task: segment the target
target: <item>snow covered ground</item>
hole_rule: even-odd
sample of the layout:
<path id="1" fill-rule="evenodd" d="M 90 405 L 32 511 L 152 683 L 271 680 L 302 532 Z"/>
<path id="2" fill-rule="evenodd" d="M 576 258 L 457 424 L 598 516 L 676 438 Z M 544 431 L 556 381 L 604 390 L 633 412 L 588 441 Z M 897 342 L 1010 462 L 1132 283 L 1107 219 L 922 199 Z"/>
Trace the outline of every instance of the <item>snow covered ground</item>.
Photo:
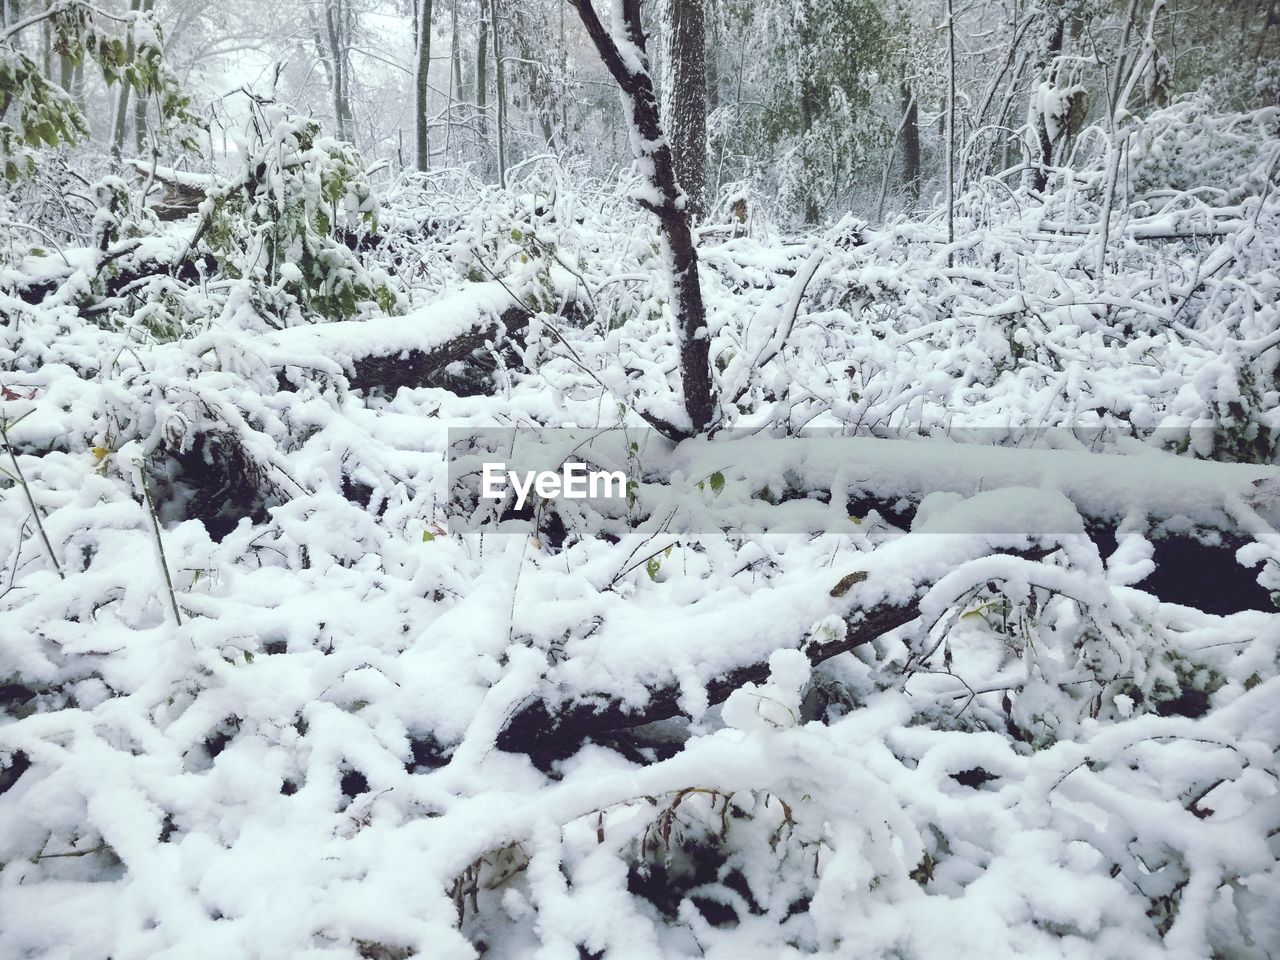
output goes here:
<path id="1" fill-rule="evenodd" d="M 806 236 L 756 224 L 746 237 L 703 236 L 702 271 L 725 424 L 774 444 L 759 458 L 686 443 L 684 477 L 720 476 L 725 516 L 819 493 L 825 508 L 787 533 L 673 530 L 655 500 L 634 503 L 635 532 L 575 534 L 545 514 L 533 534 L 451 533 L 448 427 L 648 429 L 681 413 L 672 324 L 653 229 L 622 188 L 588 188 L 548 164 L 508 190 L 404 192 L 381 213 L 377 246 L 323 249 L 345 272 L 323 304 L 300 303 L 293 270 L 265 271 L 260 237 L 225 253 L 238 275 L 145 275 L 111 291 L 98 276 L 182 249 L 196 223 L 120 225 L 113 243 L 133 244 L 107 267 L 95 248 L 5 262 L 0 279 L 0 410 L 6 434 L 0 483 L 0 958 L 676 958 L 890 957 L 1269 958 L 1280 944 L 1280 615 L 1270 608 L 1211 614 L 1188 605 L 1212 583 L 1162 598 L 1142 586 L 1168 541 L 1219 544 L 1233 577 L 1280 589 L 1275 512 L 1280 201 L 1268 184 L 1276 111 L 1236 118 L 1271 137 L 1221 157 L 1214 193 L 1152 189 L 1113 230 L 1102 274 L 1094 270 L 1100 170 L 1087 170 L 1032 210 L 985 184 L 963 199 L 961 239 L 949 247 L 937 220 L 872 227 L 848 219 Z M 352 388 L 354 364 L 368 356 L 427 352 L 478 328 L 482 339 L 442 385 Z M 590 738 L 552 729 L 523 741 L 512 732 L 536 703 L 550 716 L 613 718 Z M 346 209 L 356 224 L 373 202 L 353 189 Z M 806 455 L 805 430 L 844 454 Z M 328 170 L 321 141 L 298 162 Z M 325 325 L 320 308 L 354 315 Z"/>

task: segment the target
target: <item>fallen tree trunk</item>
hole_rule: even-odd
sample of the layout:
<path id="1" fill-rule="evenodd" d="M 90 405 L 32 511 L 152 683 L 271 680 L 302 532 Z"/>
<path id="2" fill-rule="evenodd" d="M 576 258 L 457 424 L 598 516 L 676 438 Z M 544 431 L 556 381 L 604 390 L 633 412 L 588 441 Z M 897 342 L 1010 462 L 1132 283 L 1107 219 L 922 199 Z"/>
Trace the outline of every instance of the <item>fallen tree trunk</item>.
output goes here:
<path id="1" fill-rule="evenodd" d="M 266 337 L 268 361 L 282 373 L 282 385 L 295 379 L 288 370 L 315 369 L 345 376 L 352 389 L 365 390 L 378 388 L 393 391 L 401 387 L 457 386 L 449 382 L 446 368 L 457 361 L 464 361 L 524 326 L 530 312 L 501 281 L 478 283 L 400 317 L 382 317 L 365 321 L 345 321 L 292 327 Z"/>
<path id="2" fill-rule="evenodd" d="M 57 297 L 66 283 L 75 284 L 73 295 L 62 299 L 79 303 L 83 313 L 91 314 L 100 310 L 102 301 L 127 293 L 134 284 L 156 276 L 169 275 L 192 285 L 216 268 L 216 263 L 211 255 L 188 250 L 185 256 L 175 250 L 172 260 L 152 253 L 135 257 L 141 245 L 136 240 L 129 240 L 104 253 L 90 248 L 63 251 L 67 261 L 60 255 L 41 256 L 29 275 L 10 289 L 13 294 L 28 304 L 41 305 L 51 297 Z M 87 286 L 93 286 L 90 295 L 85 292 Z M 48 270 L 38 262 L 48 265 Z"/>
<path id="3" fill-rule="evenodd" d="M 769 675 L 768 657 L 775 650 L 798 645 L 813 666 L 870 642 L 921 617 L 923 603 L 935 582 L 908 583 L 904 578 L 902 561 L 910 557 L 916 545 L 901 541 L 878 556 L 870 555 L 871 566 L 847 573 L 838 579 L 806 583 L 802 603 L 792 619 L 800 634 L 791 638 L 772 636 L 764 647 L 749 636 L 756 628 L 748 612 L 742 621 L 743 645 L 752 651 L 745 663 L 713 671 L 705 680 L 706 705 L 720 704 L 744 684 L 764 681 Z M 541 696 L 526 703 L 507 721 L 494 742 L 500 750 L 525 753 L 539 760 L 561 758 L 572 754 L 587 737 L 605 735 L 688 714 L 685 704 L 690 691 L 673 675 L 647 683 L 647 696 L 642 705 L 614 694 L 600 693 L 563 697 Z M 937 550 L 948 559 L 938 565 L 939 577 L 982 554 L 970 544 L 954 542 Z M 1046 545 L 1017 549 L 991 548 L 986 554 L 1041 560 L 1058 548 Z M 804 639 L 809 625 L 833 613 L 843 619 L 846 630 L 831 637 L 816 633 Z M 798 595 L 781 593 L 763 599 L 791 605 Z M 550 690 L 556 688 L 555 680 L 543 681 Z"/>
<path id="4" fill-rule="evenodd" d="M 622 700 L 604 695 L 579 699 L 567 704 L 554 704 L 542 699 L 531 701 L 511 718 L 496 740 L 497 747 L 504 751 L 526 753 L 535 756 L 557 757 L 571 755 L 585 738 L 624 730 L 685 714 L 680 704 L 683 692 L 676 682 L 650 689 L 648 702 L 641 708 L 631 708 Z M 814 665 L 874 640 L 894 629 L 908 624 L 918 616 L 920 595 L 904 601 L 886 600 L 865 608 L 854 606 L 845 614 L 846 632 L 843 637 L 827 642 L 811 643 L 802 650 Z M 760 683 L 769 676 L 768 660 L 741 665 L 707 683 L 707 702 L 712 705 L 724 702 L 733 691 L 749 683 Z M 838 590 L 847 580 L 842 580 L 832 590 Z"/>

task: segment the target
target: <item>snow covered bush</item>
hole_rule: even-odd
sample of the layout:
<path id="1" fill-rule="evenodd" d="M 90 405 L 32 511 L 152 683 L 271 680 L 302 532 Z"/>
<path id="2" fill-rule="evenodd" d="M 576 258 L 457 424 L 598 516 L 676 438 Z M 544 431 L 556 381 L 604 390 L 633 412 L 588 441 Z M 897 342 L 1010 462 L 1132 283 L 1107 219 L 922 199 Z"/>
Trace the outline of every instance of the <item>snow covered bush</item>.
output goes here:
<path id="1" fill-rule="evenodd" d="M 209 247 L 224 260 L 227 274 L 256 281 L 258 294 L 269 300 L 284 298 L 265 307 L 287 324 L 299 323 L 313 314 L 330 319 L 346 319 L 375 308 L 387 313 L 397 308 L 396 293 L 384 272 L 367 267 L 352 249 L 377 231 L 377 203 L 367 177 L 364 161 L 351 144 L 322 135 L 317 122 L 292 115 L 286 108 L 262 104 L 254 111 L 253 134 L 244 146 L 240 174 L 213 188 L 203 207 Z"/>

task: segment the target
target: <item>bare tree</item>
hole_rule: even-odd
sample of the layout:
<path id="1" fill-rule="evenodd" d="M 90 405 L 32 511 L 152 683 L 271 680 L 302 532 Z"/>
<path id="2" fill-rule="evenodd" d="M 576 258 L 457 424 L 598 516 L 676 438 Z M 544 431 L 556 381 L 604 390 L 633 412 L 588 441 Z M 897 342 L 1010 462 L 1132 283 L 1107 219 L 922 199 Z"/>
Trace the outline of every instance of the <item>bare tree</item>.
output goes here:
<path id="1" fill-rule="evenodd" d="M 956 132 L 955 127 L 956 87 L 955 32 L 953 4 L 952 0 L 947 0 L 946 9 L 948 82 L 946 109 L 945 191 L 945 200 L 947 208 L 947 244 L 954 244 L 955 149 Z M 952 266 L 954 253 L 948 251 L 948 267 Z"/>
<path id="2" fill-rule="evenodd" d="M 480 0 L 480 9 L 475 67 L 475 103 L 482 150 L 487 150 L 487 73 L 489 6 L 493 0 Z M 487 155 L 483 167 L 488 170 Z"/>
<path id="3" fill-rule="evenodd" d="M 920 199 L 920 138 L 918 116 L 918 107 L 914 96 L 905 78 L 900 85 L 900 96 L 904 116 L 902 134 L 904 155 L 903 172 L 903 180 L 908 204 L 914 206 Z"/>
<path id="4" fill-rule="evenodd" d="M 615 15 L 621 12 L 620 36 L 603 25 L 590 0 L 570 0 L 578 10 L 580 18 L 607 69 L 619 86 L 632 129 L 631 145 L 634 155 L 649 176 L 655 196 L 640 198 L 636 202 L 657 216 L 669 276 L 680 358 L 685 408 L 693 430 L 700 433 L 710 426 L 716 413 L 709 364 L 709 336 L 698 272 L 698 259 L 690 227 L 690 217 L 677 184 L 673 156 L 660 122 L 659 108 L 649 70 L 641 18 L 641 0 L 623 0 L 615 5 Z M 685 432 L 667 423 L 672 432 Z"/>

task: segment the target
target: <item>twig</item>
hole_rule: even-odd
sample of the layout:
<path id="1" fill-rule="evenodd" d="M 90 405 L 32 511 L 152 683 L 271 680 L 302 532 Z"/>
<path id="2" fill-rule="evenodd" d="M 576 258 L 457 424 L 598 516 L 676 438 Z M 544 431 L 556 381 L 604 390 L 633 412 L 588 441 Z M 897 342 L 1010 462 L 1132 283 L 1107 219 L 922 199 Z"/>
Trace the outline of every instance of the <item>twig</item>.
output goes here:
<path id="1" fill-rule="evenodd" d="M 28 484 L 22 472 L 7 431 L 10 424 L 6 417 L 0 416 L 0 436 L 10 457 L 17 482 L 22 488 L 46 554 L 60 579 L 66 580 L 65 574 L 56 558 L 50 541 L 40 517 L 40 513 Z"/>

